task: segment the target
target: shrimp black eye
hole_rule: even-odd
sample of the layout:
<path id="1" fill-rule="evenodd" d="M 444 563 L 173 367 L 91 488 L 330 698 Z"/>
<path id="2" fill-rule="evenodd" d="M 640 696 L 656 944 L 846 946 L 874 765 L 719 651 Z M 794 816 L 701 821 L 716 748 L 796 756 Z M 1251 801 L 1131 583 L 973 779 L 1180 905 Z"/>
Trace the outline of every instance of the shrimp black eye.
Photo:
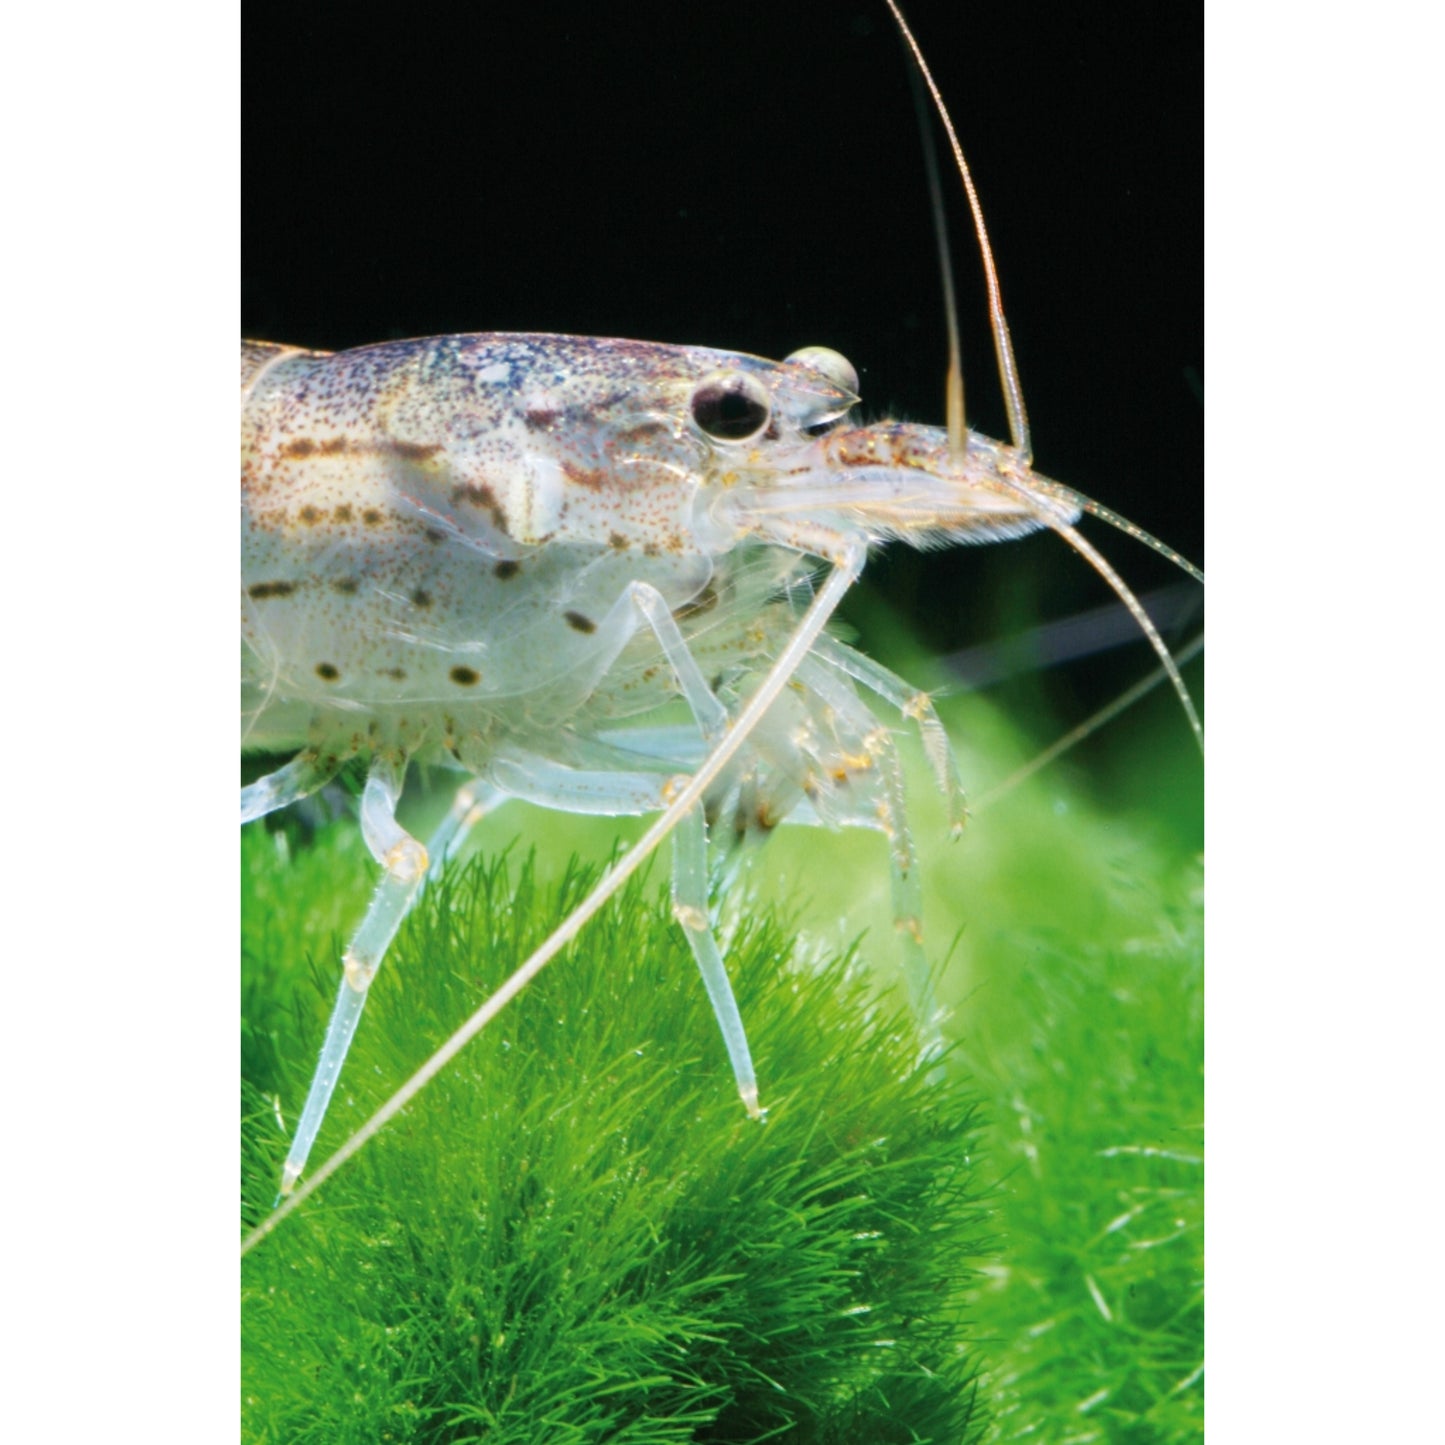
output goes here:
<path id="1" fill-rule="evenodd" d="M 766 430 L 771 417 L 771 399 L 765 385 L 746 372 L 711 378 L 701 383 L 693 393 L 690 404 L 693 419 L 708 436 L 720 441 L 737 442 L 750 440 Z"/>

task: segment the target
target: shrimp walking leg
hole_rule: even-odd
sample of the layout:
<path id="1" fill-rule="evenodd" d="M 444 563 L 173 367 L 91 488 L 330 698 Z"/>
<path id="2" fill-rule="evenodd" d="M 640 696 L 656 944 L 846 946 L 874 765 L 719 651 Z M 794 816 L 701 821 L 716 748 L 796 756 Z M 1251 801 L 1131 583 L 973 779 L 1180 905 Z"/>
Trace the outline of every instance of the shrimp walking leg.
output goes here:
<path id="1" fill-rule="evenodd" d="M 551 810 L 575 814 L 603 816 L 633 816 L 659 811 L 663 805 L 664 777 L 652 772 L 620 772 L 609 769 L 574 768 L 537 755 L 518 751 L 496 761 L 489 770 L 493 783 L 507 795 Z"/>
<path id="2" fill-rule="evenodd" d="M 679 825 L 674 842 L 673 900 L 675 913 L 697 963 L 721 1031 L 742 1100 L 751 1117 L 761 1117 L 755 1073 L 740 1014 L 709 917 L 706 827 L 700 806 L 693 807 Z M 651 627 L 670 664 L 706 743 L 710 743 L 726 729 L 728 714 L 706 682 L 662 595 L 651 585 L 633 582 L 624 597 Z M 537 760 L 531 765 L 532 798 L 555 807 L 576 810 L 579 804 L 613 813 L 649 810 L 657 805 L 657 780 L 646 775 L 590 774 L 544 766 Z M 554 786 L 540 795 L 536 785 L 547 776 Z M 515 773 L 506 773 L 508 785 L 517 780 Z"/>
<path id="3" fill-rule="evenodd" d="M 368 848 L 385 870 L 366 914 L 343 955 L 343 976 L 319 1060 L 283 1171 L 280 1194 L 288 1195 L 301 1173 L 332 1096 L 364 1005 L 369 986 L 399 925 L 421 887 L 428 870 L 428 850 L 396 823 L 395 811 L 405 771 L 404 762 L 392 756 L 378 756 L 371 765 L 361 803 L 361 826 Z M 455 832 L 450 813 L 442 829 Z"/>
<path id="4" fill-rule="evenodd" d="M 678 825 L 674 835 L 673 910 L 694 955 L 720 1027 L 742 1101 L 751 1118 L 761 1118 L 755 1072 L 743 1024 L 719 948 L 711 926 L 708 892 L 706 825 L 700 808 L 695 805 Z"/>
<path id="5" fill-rule="evenodd" d="M 761 1117 L 755 1073 L 744 1027 L 709 916 L 706 828 L 701 809 L 695 805 L 680 824 L 674 841 L 673 908 L 697 963 L 724 1040 L 741 1099 L 751 1117 Z M 598 811 L 611 815 L 652 810 L 659 805 L 658 779 L 652 775 L 568 769 L 534 758 L 505 760 L 493 768 L 493 777 L 508 789 L 543 805 L 569 811 Z M 624 598 L 650 625 L 672 667 L 680 688 L 693 712 L 704 741 L 710 743 L 727 727 L 727 712 L 707 684 L 660 592 L 645 583 L 632 583 Z"/>
<path id="6" fill-rule="evenodd" d="M 650 584 L 633 582 L 627 592 L 632 603 L 650 625 L 673 670 L 679 685 L 697 721 L 704 738 L 709 743 L 723 731 L 727 723 L 726 710 L 709 687 L 661 593 Z"/>
<path id="7" fill-rule="evenodd" d="M 757 1085 L 742 1021 L 710 923 L 708 897 L 705 830 L 700 807 L 694 806 L 679 824 L 675 841 L 673 884 L 674 911 L 695 958 L 719 1023 L 743 1103 L 753 1117 L 760 1117 Z M 660 806 L 665 780 L 655 773 L 573 769 L 540 758 L 524 756 L 500 761 L 492 772 L 511 795 L 556 811 L 619 816 L 657 811 Z"/>
<path id="8" fill-rule="evenodd" d="M 911 687 L 901 678 L 869 657 L 825 634 L 819 638 L 815 654 L 871 691 L 915 723 L 928 761 L 946 801 L 950 825 L 956 835 L 961 830 L 966 818 L 964 791 L 952 746 L 929 696 Z"/>
<path id="9" fill-rule="evenodd" d="M 258 779 L 241 789 L 241 823 L 247 823 L 309 796 L 327 783 L 335 773 L 335 766 L 324 766 L 313 752 L 303 751 L 277 770 Z"/>
<path id="10" fill-rule="evenodd" d="M 436 882 L 447 865 L 459 852 L 472 828 L 479 821 L 507 801 L 507 795 L 481 780 L 472 779 L 459 788 L 447 813 L 427 844 L 429 863 L 427 882 Z"/>
<path id="11" fill-rule="evenodd" d="M 317 1066 L 283 1172 L 281 1195 L 289 1194 L 301 1172 L 323 1120 L 364 1006 L 367 991 L 397 930 L 429 875 L 433 877 L 491 801 L 509 794 L 569 812 L 642 813 L 662 808 L 661 780 L 653 774 L 622 775 L 573 769 L 523 754 L 498 760 L 492 770 L 493 782 L 463 786 L 427 849 L 397 825 L 395 811 L 405 774 L 405 761 L 394 757 L 374 760 L 362 798 L 361 823 L 369 849 L 385 870 L 369 908 L 344 956 L 342 981 Z M 619 647 L 641 619 L 647 620 L 671 664 L 705 737 L 716 736 L 726 724 L 727 712 L 708 688 L 661 594 L 648 584 L 633 583 L 617 607 Z M 320 785 L 315 763 L 293 764 L 270 776 L 280 782 L 255 795 L 255 805 L 276 806 Z M 738 1014 L 729 992 L 727 1000 L 734 1021 Z M 730 1023 L 719 1014 L 727 1037 Z M 709 994 L 715 997 L 715 981 L 709 981 Z"/>
<path id="12" fill-rule="evenodd" d="M 921 1032 L 923 1057 L 930 1057 L 941 1048 L 940 1016 L 922 943 L 922 897 L 917 855 L 907 817 L 905 783 L 894 737 L 872 716 L 850 684 L 834 669 L 809 656 L 798 668 L 797 680 L 829 728 L 825 747 L 814 741 L 820 774 L 833 780 L 833 786 L 819 789 L 813 801 L 822 821 L 838 826 L 862 826 L 883 833 L 889 849 L 893 917 L 902 952 L 903 971 L 914 1016 Z M 892 677 L 880 668 L 880 682 Z"/>

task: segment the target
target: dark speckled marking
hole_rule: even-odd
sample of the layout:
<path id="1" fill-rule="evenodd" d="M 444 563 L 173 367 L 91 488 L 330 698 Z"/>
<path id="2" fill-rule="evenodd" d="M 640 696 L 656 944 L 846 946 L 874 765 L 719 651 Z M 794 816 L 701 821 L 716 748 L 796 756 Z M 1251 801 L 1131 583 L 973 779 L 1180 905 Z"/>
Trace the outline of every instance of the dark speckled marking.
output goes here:
<path id="1" fill-rule="evenodd" d="M 507 532 L 507 518 L 506 513 L 492 488 L 485 482 L 478 483 L 461 483 L 454 487 L 451 494 L 452 503 L 456 506 L 465 504 L 484 509 L 489 513 L 494 525 L 502 532 Z"/>
<path id="2" fill-rule="evenodd" d="M 520 570 L 520 563 L 514 560 L 504 559 L 496 563 L 493 570 L 495 577 L 499 580 L 508 580 L 516 576 Z"/>
<path id="3" fill-rule="evenodd" d="M 336 523 L 343 524 L 349 523 L 354 519 L 353 507 L 349 504 L 341 504 L 333 509 L 333 518 Z"/>
<path id="4" fill-rule="evenodd" d="M 389 449 L 397 455 L 409 460 L 422 461 L 433 457 L 443 449 L 440 443 L 423 444 L 396 440 L 392 440 L 387 444 Z"/>
<path id="5" fill-rule="evenodd" d="M 297 584 L 290 581 L 270 581 L 252 584 L 248 589 L 249 596 L 255 600 L 263 600 L 271 598 L 282 598 L 290 596 L 296 589 Z"/>
<path id="6" fill-rule="evenodd" d="M 299 520 L 306 525 L 315 525 L 321 521 L 323 517 L 322 511 L 314 505 L 308 504 L 301 507 L 298 514 Z"/>
<path id="7" fill-rule="evenodd" d="M 325 681 L 332 682 L 338 680 L 340 676 L 339 670 L 331 663 L 318 663 L 315 669 L 316 675 Z"/>
<path id="8" fill-rule="evenodd" d="M 287 441 L 281 449 L 282 455 L 288 459 L 300 460 L 314 455 L 335 456 L 347 453 L 361 455 L 379 453 L 391 454 L 413 461 L 424 461 L 436 455 L 443 447 L 438 443 L 424 444 L 392 439 L 358 441 L 344 436 L 332 436 L 319 441 L 309 437 L 298 437 Z"/>
<path id="9" fill-rule="evenodd" d="M 349 596 L 358 593 L 360 583 L 358 577 L 344 577 L 335 580 L 332 584 L 334 590 L 340 594 Z"/>
<path id="10" fill-rule="evenodd" d="M 362 521 L 369 526 L 377 526 L 382 524 L 385 518 L 382 510 L 378 508 L 366 508 L 362 514 Z"/>
<path id="11" fill-rule="evenodd" d="M 418 587 L 412 591 L 410 600 L 415 607 L 424 609 L 432 606 L 432 595 L 422 588 Z"/>
<path id="12" fill-rule="evenodd" d="M 563 460 L 560 468 L 568 480 L 589 490 L 600 491 L 608 485 L 609 474 L 605 469 L 580 467 Z"/>
<path id="13" fill-rule="evenodd" d="M 628 544 L 628 539 L 622 534 L 614 531 L 609 534 L 608 543 L 614 550 L 623 550 L 627 548 Z"/>
<path id="14" fill-rule="evenodd" d="M 460 686 L 474 686 L 480 679 L 480 674 L 472 668 L 461 666 L 455 666 L 450 671 L 449 675 L 452 681 Z"/>
<path id="15" fill-rule="evenodd" d="M 618 431 L 616 439 L 620 443 L 641 443 L 654 436 L 666 434 L 668 430 L 667 426 L 660 422 L 641 422 Z"/>
<path id="16" fill-rule="evenodd" d="M 564 617 L 569 626 L 581 633 L 586 634 L 595 633 L 597 625 L 592 619 L 577 611 L 569 610 L 564 613 Z"/>
<path id="17" fill-rule="evenodd" d="M 405 670 L 397 666 L 388 668 L 380 669 L 380 675 L 387 677 L 396 681 L 404 681 L 406 677 Z"/>

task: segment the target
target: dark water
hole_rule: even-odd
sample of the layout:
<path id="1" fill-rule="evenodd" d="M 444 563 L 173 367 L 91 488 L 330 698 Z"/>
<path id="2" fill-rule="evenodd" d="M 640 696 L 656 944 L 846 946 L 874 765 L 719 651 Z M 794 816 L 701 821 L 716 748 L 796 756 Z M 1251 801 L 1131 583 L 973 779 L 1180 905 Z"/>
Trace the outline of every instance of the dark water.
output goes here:
<path id="1" fill-rule="evenodd" d="M 550 330 L 708 344 L 779 357 L 808 342 L 832 345 L 856 362 L 870 409 L 941 421 L 944 333 L 920 148 L 903 57 L 881 0 L 780 0 L 694 8 L 645 3 L 423 7 L 384 30 L 337 6 L 329 15 L 256 4 L 244 8 L 243 319 L 248 333 L 331 349 L 412 334 L 473 330 Z M 1099 7 L 935 3 L 908 7 L 974 167 L 994 242 L 1041 470 L 1110 504 L 1202 563 L 1202 21 L 1199 7 L 1128 3 Z M 1107 591 L 1055 538 L 920 557 L 896 548 L 870 566 L 869 581 L 942 654 L 1108 601 Z M 1005 431 L 977 259 L 958 185 L 945 180 L 964 329 L 970 421 L 996 436 Z M 1143 644 L 1067 670 L 1045 686 L 1070 722 L 1149 668 Z M 1179 577 L 1134 543 L 1102 535 L 1105 548 L 1141 593 Z"/>

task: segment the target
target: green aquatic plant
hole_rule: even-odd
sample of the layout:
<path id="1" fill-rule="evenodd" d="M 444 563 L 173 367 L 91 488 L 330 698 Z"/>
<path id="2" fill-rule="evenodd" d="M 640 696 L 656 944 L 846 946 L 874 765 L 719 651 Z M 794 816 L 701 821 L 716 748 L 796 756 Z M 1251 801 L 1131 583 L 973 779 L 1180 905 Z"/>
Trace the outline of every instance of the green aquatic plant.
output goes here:
<path id="1" fill-rule="evenodd" d="M 971 824 L 962 844 L 928 852 L 926 912 L 935 954 L 957 933 L 939 991 L 952 1007 L 946 1069 L 921 1076 L 913 1027 L 877 986 L 893 967 L 891 941 L 876 928 L 856 951 L 836 931 L 887 889 L 874 838 L 828 838 L 828 871 L 816 869 L 817 833 L 784 829 L 733 909 L 728 960 L 759 1063 L 768 1122 L 753 1124 L 739 1107 L 710 1010 L 659 883 L 636 883 L 370 1146 L 243 1262 L 244 1417 L 247 1440 L 792 1441 L 1193 1440 L 1202 1434 L 1202 1096 L 1198 868 L 1191 849 L 1146 817 L 1098 814 L 1062 774 L 1032 783 Z M 521 823 L 502 817 L 480 851 L 427 895 L 382 970 L 316 1158 L 326 1157 L 583 895 L 595 873 L 566 860 L 616 826 L 525 828 L 539 853 L 498 852 Z M 374 875 L 353 826 L 324 827 L 311 845 L 256 825 L 244 834 L 243 1223 L 265 1215 L 334 986 L 336 956 Z M 1025 751 L 986 710 L 958 702 L 944 708 L 973 778 Z M 919 838 L 935 836 L 926 787 L 916 789 Z"/>
<path id="2" fill-rule="evenodd" d="M 650 886 L 634 886 L 546 976 L 317 1198 L 244 1261 L 245 1420 L 248 1439 L 570 1441 L 965 1439 L 973 1432 L 975 1359 L 965 1343 L 964 1284 L 986 1234 L 976 1183 L 977 1114 L 966 1085 L 919 1074 L 911 1025 L 868 1004 L 866 980 L 846 957 L 811 971 L 795 967 L 789 936 L 771 916 L 742 926 L 732 943 L 739 993 L 770 1075 L 770 1116 L 758 1126 L 738 1106 L 709 1008 L 669 909 Z M 327 1132 L 333 1143 L 358 1122 L 585 892 L 595 874 L 579 868 L 544 886 L 531 863 L 503 858 L 469 863 L 433 891 L 397 940 Z M 253 1223 L 268 1205 L 285 1145 L 275 1099 L 297 1097 L 310 1059 L 302 1039 L 315 1033 L 332 979 L 324 964 L 285 981 L 261 958 L 335 956 L 298 904 L 287 911 L 275 843 L 259 828 L 246 837 L 246 872 L 267 902 L 247 939 L 260 982 L 246 991 L 243 1214 Z M 333 829 L 318 845 L 340 869 L 359 863 L 347 834 Z"/>
<path id="3" fill-rule="evenodd" d="M 991 1440 L 1042 1439 L 1161 1445 L 1203 1438 L 1203 994 L 1196 870 L 1185 864 L 1149 889 L 1159 904 L 1157 929 L 1131 940 L 1098 944 L 1036 935 L 1031 958 L 976 1013 L 968 1053 L 988 1102 L 987 1157 L 1000 1250 L 978 1291 L 972 1317 L 992 1335 L 987 1395 L 995 1420 Z"/>

